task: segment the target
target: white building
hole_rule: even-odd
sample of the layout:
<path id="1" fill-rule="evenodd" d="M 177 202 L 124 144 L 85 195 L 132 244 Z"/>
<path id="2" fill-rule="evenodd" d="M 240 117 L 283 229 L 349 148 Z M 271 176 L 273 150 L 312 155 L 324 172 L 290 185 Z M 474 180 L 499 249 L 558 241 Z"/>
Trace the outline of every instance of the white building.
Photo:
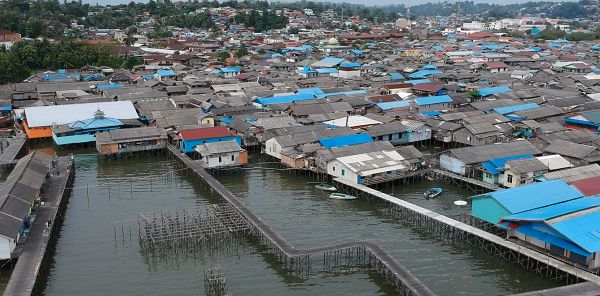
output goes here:
<path id="1" fill-rule="evenodd" d="M 358 184 L 368 184 L 378 179 L 382 181 L 396 179 L 402 176 L 403 172 L 406 168 L 403 157 L 397 151 L 380 151 L 378 152 L 371 152 L 335 158 L 327 163 L 327 173 L 332 176 L 342 178 Z"/>
<path id="2" fill-rule="evenodd" d="M 213 168 L 243 165 L 247 163 L 247 151 L 238 144 L 236 140 L 229 140 L 231 141 L 226 141 L 206 143 L 195 146 L 195 151 L 199 153 L 201 157 L 200 161 L 205 168 Z"/>

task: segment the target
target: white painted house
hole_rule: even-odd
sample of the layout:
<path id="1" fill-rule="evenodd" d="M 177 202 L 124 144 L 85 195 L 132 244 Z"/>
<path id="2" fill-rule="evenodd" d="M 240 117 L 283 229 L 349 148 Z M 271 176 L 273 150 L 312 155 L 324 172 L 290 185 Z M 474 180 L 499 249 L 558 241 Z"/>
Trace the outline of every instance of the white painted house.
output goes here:
<path id="1" fill-rule="evenodd" d="M 339 157 L 332 160 L 327 163 L 327 173 L 332 176 L 342 178 L 358 184 L 369 184 L 379 179 L 383 181 L 395 179 L 401 176 L 406 167 L 404 163 L 404 158 L 397 151 L 379 151 Z"/>

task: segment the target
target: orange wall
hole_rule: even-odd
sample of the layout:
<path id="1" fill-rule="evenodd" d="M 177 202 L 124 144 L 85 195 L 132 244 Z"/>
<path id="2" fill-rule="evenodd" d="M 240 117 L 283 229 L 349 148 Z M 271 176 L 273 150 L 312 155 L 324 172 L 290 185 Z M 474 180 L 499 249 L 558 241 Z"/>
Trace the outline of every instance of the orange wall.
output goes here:
<path id="1" fill-rule="evenodd" d="M 43 127 L 29 128 L 26 120 L 23 121 L 23 126 L 26 133 L 29 139 L 42 138 L 48 138 L 52 137 L 52 132 L 51 127 Z"/>

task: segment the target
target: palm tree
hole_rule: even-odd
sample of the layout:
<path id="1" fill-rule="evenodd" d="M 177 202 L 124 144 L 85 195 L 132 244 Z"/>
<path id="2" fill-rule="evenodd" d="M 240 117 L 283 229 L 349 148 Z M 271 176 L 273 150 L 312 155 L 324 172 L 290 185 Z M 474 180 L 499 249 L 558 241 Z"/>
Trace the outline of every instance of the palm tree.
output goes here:
<path id="1" fill-rule="evenodd" d="M 129 33 L 124 37 L 123 42 L 127 47 L 130 47 L 135 43 L 135 39 L 131 33 Z"/>

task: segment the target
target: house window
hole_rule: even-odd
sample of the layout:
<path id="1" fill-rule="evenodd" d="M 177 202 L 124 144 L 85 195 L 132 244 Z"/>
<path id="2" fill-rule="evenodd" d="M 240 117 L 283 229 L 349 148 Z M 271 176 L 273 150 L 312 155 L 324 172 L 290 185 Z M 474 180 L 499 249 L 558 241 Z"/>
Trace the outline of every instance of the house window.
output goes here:
<path id="1" fill-rule="evenodd" d="M 513 175 L 509 174 L 507 176 L 507 182 L 509 183 L 513 183 Z"/>
<path id="2" fill-rule="evenodd" d="M 335 172 L 336 169 L 334 165 L 332 168 L 332 170 Z"/>
<path id="3" fill-rule="evenodd" d="M 220 155 L 218 158 L 218 162 L 221 163 L 222 162 L 222 158 Z"/>
<path id="4" fill-rule="evenodd" d="M 234 161 L 235 160 L 235 156 L 233 155 L 231 155 L 231 161 Z"/>
<path id="5" fill-rule="evenodd" d="M 486 172 L 485 175 L 486 178 L 492 178 L 492 175 L 490 173 Z"/>
<path id="6" fill-rule="evenodd" d="M 345 176 L 345 169 L 342 169 L 341 174 L 343 176 Z"/>

